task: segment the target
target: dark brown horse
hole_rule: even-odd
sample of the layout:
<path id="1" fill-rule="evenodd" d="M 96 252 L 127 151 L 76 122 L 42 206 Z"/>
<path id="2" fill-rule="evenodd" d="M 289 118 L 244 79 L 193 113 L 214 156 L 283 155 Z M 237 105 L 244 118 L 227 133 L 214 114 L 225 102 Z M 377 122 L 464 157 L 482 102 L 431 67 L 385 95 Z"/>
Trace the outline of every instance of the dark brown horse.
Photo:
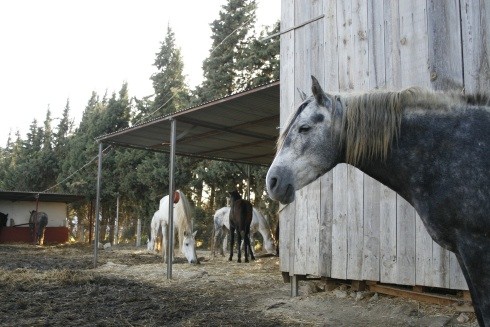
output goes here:
<path id="1" fill-rule="evenodd" d="M 240 194 L 236 190 L 229 192 L 231 199 L 231 205 L 229 218 L 230 226 L 230 252 L 229 261 L 232 261 L 235 230 L 237 231 L 237 240 L 238 262 L 241 262 L 241 243 L 243 238 L 244 242 L 245 262 L 249 262 L 248 255 L 248 251 L 250 251 L 251 259 L 255 260 L 250 243 L 250 227 L 253 215 L 253 208 L 250 202 L 241 198 Z"/>
<path id="2" fill-rule="evenodd" d="M 3 214 L 5 213 L 0 212 L 0 230 L 2 227 L 6 227 L 7 225 L 8 218 L 8 214 Z"/>
<path id="3" fill-rule="evenodd" d="M 46 213 L 44 212 L 37 212 L 35 210 L 31 211 L 30 210 L 29 228 L 30 226 L 32 237 L 33 235 L 34 242 L 35 244 L 42 245 L 44 244 L 44 239 L 45 229 L 48 223 L 48 217 Z"/>

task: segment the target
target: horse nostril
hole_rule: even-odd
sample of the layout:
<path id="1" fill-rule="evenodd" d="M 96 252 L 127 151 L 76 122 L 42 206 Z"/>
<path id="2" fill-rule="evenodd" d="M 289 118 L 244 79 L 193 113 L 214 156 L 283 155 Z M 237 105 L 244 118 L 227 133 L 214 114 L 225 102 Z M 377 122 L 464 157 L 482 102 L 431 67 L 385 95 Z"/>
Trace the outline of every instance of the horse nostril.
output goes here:
<path id="1" fill-rule="evenodd" d="M 271 178 L 270 181 L 270 188 L 273 189 L 274 189 L 277 183 L 277 178 Z"/>

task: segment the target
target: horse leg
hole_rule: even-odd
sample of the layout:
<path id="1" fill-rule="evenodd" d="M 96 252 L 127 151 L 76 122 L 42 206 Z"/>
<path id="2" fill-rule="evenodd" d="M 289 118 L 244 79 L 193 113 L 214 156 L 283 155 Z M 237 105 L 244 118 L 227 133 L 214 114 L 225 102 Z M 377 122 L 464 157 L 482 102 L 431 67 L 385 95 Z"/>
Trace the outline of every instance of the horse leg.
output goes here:
<path id="1" fill-rule="evenodd" d="M 234 227 L 230 226 L 229 234 L 230 236 L 230 250 L 229 261 L 232 261 L 233 253 L 234 235 L 235 231 Z"/>
<path id="2" fill-rule="evenodd" d="M 241 252 L 242 234 L 244 232 L 240 231 L 239 230 L 239 233 L 237 229 L 237 253 L 238 258 L 237 262 L 241 263 Z"/>
<path id="3" fill-rule="evenodd" d="M 251 232 L 249 234 L 249 247 L 251 256 L 253 256 L 254 252 L 253 248 L 254 248 L 255 243 L 254 234 L 255 233 Z M 262 246 L 265 248 L 265 245 Z M 265 243 L 265 242 L 266 241 L 262 242 Z"/>
<path id="4" fill-rule="evenodd" d="M 228 238 L 228 231 L 223 230 L 222 232 L 221 239 L 221 246 L 220 250 L 221 256 L 224 256 L 224 252 L 225 254 L 227 252 Z"/>
<path id="5" fill-rule="evenodd" d="M 251 244 L 250 239 L 249 240 L 248 235 L 246 235 L 246 236 L 248 240 L 248 244 L 250 251 L 251 260 L 255 260 L 255 258 Z"/>
<path id="6" fill-rule="evenodd" d="M 490 250 L 490 239 L 480 236 L 471 236 L 457 243 L 458 252 L 456 256 L 458 260 L 469 288 L 475 312 L 479 325 L 485 327 L 490 327 L 490 257 L 488 254 Z"/>
<path id="7" fill-rule="evenodd" d="M 165 262 L 166 257 L 167 253 L 166 254 L 167 248 L 167 226 L 164 224 L 161 225 L 162 237 L 162 242 L 161 246 L 162 256 L 163 261 Z"/>
<path id="8" fill-rule="evenodd" d="M 242 232 L 241 234 L 242 238 L 242 242 L 244 246 L 244 248 L 245 262 L 249 263 L 249 257 L 248 257 L 250 245 L 249 247 L 249 240 L 247 235 L 246 232 Z"/>
<path id="9" fill-rule="evenodd" d="M 40 226 L 39 231 L 38 239 L 39 243 L 39 245 L 43 245 L 44 243 L 45 227 L 46 226 Z"/>
<path id="10" fill-rule="evenodd" d="M 211 241 L 211 250 L 212 256 L 214 259 L 215 255 L 217 239 L 218 236 L 216 232 L 216 228 L 213 228 L 212 232 Z"/>

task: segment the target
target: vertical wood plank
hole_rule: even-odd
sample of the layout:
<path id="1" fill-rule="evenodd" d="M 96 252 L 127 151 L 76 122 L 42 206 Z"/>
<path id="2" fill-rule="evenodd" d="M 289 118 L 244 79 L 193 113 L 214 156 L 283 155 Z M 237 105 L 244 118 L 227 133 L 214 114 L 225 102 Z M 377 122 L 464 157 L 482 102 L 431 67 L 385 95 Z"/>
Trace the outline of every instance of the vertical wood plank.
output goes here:
<path id="1" fill-rule="evenodd" d="M 384 283 L 397 283 L 397 194 L 392 190 L 386 186 L 382 185 L 380 189 L 381 196 L 380 199 L 380 251 L 381 255 L 380 268 L 380 281 Z"/>
<path id="2" fill-rule="evenodd" d="M 365 280 L 378 281 L 380 277 L 380 217 L 381 213 L 380 204 L 381 204 L 380 183 L 365 174 L 364 179 L 364 187 L 363 191 L 364 195 L 364 201 L 363 205 L 364 215 L 364 220 L 363 251 L 362 274 L 360 279 Z"/>
<path id="3" fill-rule="evenodd" d="M 398 232 L 398 219 L 400 219 L 397 214 L 397 200 L 398 196 L 394 191 L 383 185 L 381 190 L 380 217 L 380 246 L 381 250 L 380 275 L 380 281 L 386 283 L 398 283 L 398 260 L 404 259 L 398 256 L 397 240 Z M 400 49 L 400 26 L 399 1 L 384 1 L 383 6 L 384 26 L 385 66 L 385 72 L 386 84 L 388 88 L 399 89 L 402 84 L 402 73 Z"/>
<path id="4" fill-rule="evenodd" d="M 312 239 L 308 244 L 308 270 L 315 275 L 320 275 L 321 269 L 319 263 L 324 259 L 320 250 L 322 247 L 322 242 L 330 242 L 330 239 L 322 239 L 322 223 L 323 219 L 321 190 L 323 186 L 323 178 L 319 178 L 310 185 L 308 200 L 309 205 L 308 210 L 308 234 L 313 236 Z M 311 73 L 305 77 L 311 82 L 311 75 L 315 74 L 324 86 L 325 74 L 325 64 L 324 60 L 325 56 L 324 41 L 324 19 L 313 22 L 307 26 L 309 38 L 311 62 L 310 65 Z M 314 0 L 311 4 L 311 11 L 308 19 L 316 17 L 323 13 L 323 1 L 319 0 Z"/>
<path id="5" fill-rule="evenodd" d="M 460 266 L 458 261 L 454 253 L 450 253 L 449 258 L 449 288 L 452 289 L 468 290 L 468 287 Z"/>
<path id="6" fill-rule="evenodd" d="M 461 9 L 462 31 L 461 33 L 463 46 L 462 49 L 463 55 L 464 77 L 464 85 L 466 92 L 487 92 L 490 88 L 490 36 L 488 29 L 490 26 L 490 0 L 482 0 L 478 1 L 468 0 L 460 0 Z"/>
<path id="7" fill-rule="evenodd" d="M 415 0 L 411 1 L 400 1 L 399 4 L 400 42 L 401 77 L 402 87 L 407 87 L 415 85 L 420 86 L 429 87 L 430 83 L 428 61 L 428 41 L 427 18 L 427 7 L 426 0 Z"/>
<path id="8" fill-rule="evenodd" d="M 325 90 L 338 91 L 338 68 L 337 45 L 338 41 L 337 34 L 337 1 L 331 0 L 322 0 L 323 12 L 325 16 L 323 20 L 323 58 L 319 59 L 319 65 L 322 66 L 322 60 L 324 61 L 323 66 L 323 80 L 318 80 L 323 83 Z M 320 251 L 319 274 L 326 277 L 332 277 L 332 245 L 333 241 L 332 237 L 333 215 L 333 170 L 321 177 L 321 207 L 320 230 Z"/>
<path id="9" fill-rule="evenodd" d="M 399 1 L 385 1 L 383 11 L 384 17 L 385 39 L 385 50 L 386 54 L 385 59 L 385 73 L 387 86 L 394 89 L 398 89 L 402 86 L 401 77 L 402 79 L 401 69 L 400 40 L 399 7 Z"/>
<path id="10" fill-rule="evenodd" d="M 348 241 L 348 192 L 347 188 L 348 182 L 348 166 L 345 164 L 341 164 L 333 169 L 333 212 L 332 235 L 332 278 L 347 279 Z M 351 5 L 350 1 L 337 1 L 336 12 L 337 19 L 338 57 L 338 86 L 339 90 L 344 90 L 353 89 L 353 85 L 349 84 L 349 70 L 352 52 L 352 40 L 350 30 L 352 24 L 351 15 Z"/>
<path id="11" fill-rule="evenodd" d="M 416 231 L 415 214 L 415 209 L 405 200 L 401 196 L 397 195 L 397 237 L 396 274 L 397 284 L 408 285 L 415 285 L 415 260 L 415 235 Z"/>
<path id="12" fill-rule="evenodd" d="M 294 265 L 293 274 L 305 275 L 307 270 L 306 264 L 307 260 L 308 228 L 308 220 L 309 220 L 307 208 L 308 197 L 310 184 L 295 193 L 295 200 L 293 204 L 296 212 L 294 219 L 295 223 L 294 248 L 295 253 L 293 267 Z M 296 89 L 303 89 L 307 82 L 306 75 L 309 71 L 310 67 L 311 59 L 308 55 L 309 47 L 309 36 L 305 27 L 295 29 L 295 43 L 294 48 L 295 56 L 294 67 L 295 65 L 294 78 L 295 89 L 294 92 L 294 111 L 302 101 Z M 309 19 L 310 11 L 309 0 L 295 0 L 294 7 L 294 14 L 295 24 L 299 24 Z"/>
<path id="13" fill-rule="evenodd" d="M 427 10 L 428 32 L 429 65 L 430 69 L 430 79 L 432 88 L 438 90 L 463 89 L 462 52 L 461 32 L 459 0 L 449 0 L 443 1 L 433 0 L 429 0 Z"/>
<path id="14" fill-rule="evenodd" d="M 280 66 L 280 127 L 284 126 L 293 108 L 294 102 L 294 34 L 294 30 L 280 36 L 280 59 L 282 64 Z M 292 266 L 293 261 L 290 259 L 294 257 L 294 248 L 292 248 L 294 237 L 294 214 L 295 216 L 294 206 L 289 205 L 285 207 L 280 206 L 279 221 L 280 219 L 280 270 L 284 272 L 292 272 L 294 268 Z M 294 26 L 294 0 L 281 0 L 281 29 L 285 30 Z"/>
<path id="15" fill-rule="evenodd" d="M 364 183 L 363 173 L 359 170 L 351 166 L 348 166 L 347 173 L 347 178 L 348 182 L 347 187 L 347 216 L 347 247 L 348 251 L 347 258 L 347 279 L 362 280 L 363 255 L 364 235 L 363 208 L 363 181 Z"/>
<path id="16" fill-rule="evenodd" d="M 308 233 L 308 222 L 310 218 L 308 211 L 308 188 L 306 187 L 296 191 L 295 196 L 296 198 L 293 204 L 295 208 L 294 227 L 294 252 L 293 275 L 306 275 L 308 270 L 307 263 L 307 253 L 308 243 L 312 241 Z"/>
<path id="17" fill-rule="evenodd" d="M 346 44 L 349 52 L 347 56 L 347 65 L 345 69 L 347 85 L 340 86 L 342 90 L 352 89 L 365 91 L 369 88 L 368 43 L 368 38 L 367 31 L 368 25 L 367 2 L 360 0 L 351 0 L 350 8 L 348 5 L 344 14 L 348 17 L 346 26 L 349 37 Z M 363 257 L 364 235 L 363 194 L 364 174 L 356 168 L 349 166 L 347 171 L 348 177 L 348 224 L 347 233 L 348 247 L 347 278 L 360 280 L 362 277 Z"/>
<path id="18" fill-rule="evenodd" d="M 433 243 L 432 239 L 428 233 L 419 216 L 416 214 L 416 278 L 415 283 L 418 285 L 432 285 L 432 278 L 431 274 L 434 273 L 433 269 L 432 255 L 433 247 Z"/>
<path id="19" fill-rule="evenodd" d="M 295 274 L 317 274 L 318 270 L 320 231 L 320 191 L 320 180 L 317 180 L 306 186 L 296 194 L 295 241 L 295 250 L 297 254 L 295 257 L 294 270 Z M 295 53 L 295 86 L 303 90 L 312 83 L 310 76 L 314 73 L 321 81 L 323 78 L 324 64 L 322 59 L 323 55 L 323 28 L 322 21 L 316 21 L 296 30 Z M 322 11 L 322 2 L 315 0 L 303 0 L 295 2 L 295 21 L 299 22 L 303 22 L 318 16 Z M 298 104 L 302 101 L 296 92 L 296 103 Z"/>
<path id="20" fill-rule="evenodd" d="M 320 240 L 319 258 L 318 269 L 318 275 L 326 277 L 331 277 L 332 261 L 332 238 L 333 204 L 333 172 L 330 172 L 321 177 L 320 185 L 320 197 L 321 205 L 319 238 Z"/>
<path id="21" fill-rule="evenodd" d="M 365 174 L 364 179 L 364 188 L 363 192 L 364 196 L 363 208 L 364 222 L 362 275 L 361 279 L 368 280 L 379 281 L 380 277 L 380 221 L 381 211 L 380 207 L 381 195 L 381 184 Z M 367 88 L 372 89 L 382 87 L 386 84 L 385 70 L 384 66 L 385 54 L 384 43 L 383 2 L 379 1 L 367 2 L 367 23 L 369 79 Z"/>
<path id="22" fill-rule="evenodd" d="M 401 87 L 416 85 L 426 87 L 430 85 L 428 58 L 427 4 L 425 0 L 399 2 L 400 41 Z M 398 225 L 397 242 L 397 267 L 398 283 L 412 285 L 419 284 L 418 280 L 425 275 L 426 267 L 431 264 L 432 250 L 432 241 L 425 230 L 421 228 L 420 219 L 415 219 L 415 210 L 401 197 L 397 195 L 397 221 Z"/>
<path id="23" fill-rule="evenodd" d="M 347 278 L 347 211 L 347 189 L 346 185 L 347 177 L 347 164 L 339 164 L 333 170 L 333 209 L 332 232 L 332 263 L 331 276 L 332 278 L 345 279 Z"/>

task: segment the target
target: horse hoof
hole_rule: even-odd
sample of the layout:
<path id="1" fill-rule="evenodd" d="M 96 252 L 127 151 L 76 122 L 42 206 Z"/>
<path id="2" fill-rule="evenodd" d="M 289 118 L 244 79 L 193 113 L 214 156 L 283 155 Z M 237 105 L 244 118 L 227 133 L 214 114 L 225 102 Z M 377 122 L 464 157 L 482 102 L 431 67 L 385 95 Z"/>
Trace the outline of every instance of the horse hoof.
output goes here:
<path id="1" fill-rule="evenodd" d="M 250 261 L 247 259 L 244 261 L 247 263 Z"/>
<path id="2" fill-rule="evenodd" d="M 231 256 L 228 260 L 228 261 L 232 261 L 232 260 Z"/>

